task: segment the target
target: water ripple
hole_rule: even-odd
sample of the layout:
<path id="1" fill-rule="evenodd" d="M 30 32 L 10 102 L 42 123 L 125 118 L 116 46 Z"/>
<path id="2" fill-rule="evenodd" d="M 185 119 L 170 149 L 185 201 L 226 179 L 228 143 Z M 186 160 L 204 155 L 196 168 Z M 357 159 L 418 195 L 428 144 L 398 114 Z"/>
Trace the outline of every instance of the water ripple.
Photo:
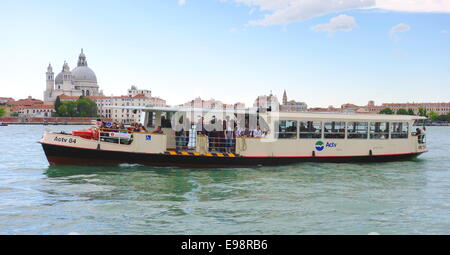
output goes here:
<path id="1" fill-rule="evenodd" d="M 267 167 L 236 169 L 188 169 L 151 167 L 125 164 L 114 167 L 49 167 L 39 144 L 34 142 L 41 137 L 44 127 L 40 126 L 4 126 L 0 135 L 0 145 L 3 151 L 0 157 L 0 234 L 66 234 L 70 233 L 87 234 L 366 234 L 370 233 L 389 234 L 450 234 L 450 155 L 450 128 L 432 127 L 427 130 L 430 152 L 415 161 L 368 164 L 316 164 L 310 163 L 279 167 Z M 80 127 L 58 126 L 50 129 L 70 131 Z M 15 137 L 14 144 L 8 141 Z"/>

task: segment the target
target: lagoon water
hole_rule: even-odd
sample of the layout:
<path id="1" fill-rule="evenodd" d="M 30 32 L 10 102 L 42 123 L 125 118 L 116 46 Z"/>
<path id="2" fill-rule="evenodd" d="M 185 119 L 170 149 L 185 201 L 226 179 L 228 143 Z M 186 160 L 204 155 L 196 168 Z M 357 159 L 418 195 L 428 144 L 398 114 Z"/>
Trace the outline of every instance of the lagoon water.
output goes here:
<path id="1" fill-rule="evenodd" d="M 114 167 L 49 167 L 40 144 L 36 143 L 45 129 L 70 131 L 81 126 L 10 126 L 0 128 L 0 234 L 66 234 L 75 232 L 81 234 L 364 234 L 375 232 L 381 234 L 450 234 L 450 127 L 431 127 L 427 129 L 429 152 L 414 161 L 370 164 L 325 164 L 311 163 L 280 167 L 229 169 L 202 169 L 159 168 L 134 165 L 122 165 Z"/>

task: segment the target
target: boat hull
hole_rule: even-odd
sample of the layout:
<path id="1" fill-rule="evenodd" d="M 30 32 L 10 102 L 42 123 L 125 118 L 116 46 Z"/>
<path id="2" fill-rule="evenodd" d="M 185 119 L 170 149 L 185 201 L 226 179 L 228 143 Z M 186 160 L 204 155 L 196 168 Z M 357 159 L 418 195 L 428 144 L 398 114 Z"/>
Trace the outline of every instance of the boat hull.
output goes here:
<path id="1" fill-rule="evenodd" d="M 276 166 L 294 164 L 304 162 L 354 163 L 355 162 L 365 163 L 372 162 L 378 162 L 401 161 L 413 159 L 423 153 L 414 153 L 362 156 L 340 156 L 326 157 L 321 156 L 313 157 L 305 157 L 301 156 L 295 157 L 246 157 L 240 156 L 230 157 L 208 156 L 182 155 L 158 154 L 126 152 L 122 151 L 99 150 L 42 143 L 43 149 L 50 164 L 53 165 L 115 165 L 124 163 L 133 164 L 138 164 L 152 166 L 168 166 L 198 168 L 209 168 L 213 167 L 218 168 L 265 166 Z"/>

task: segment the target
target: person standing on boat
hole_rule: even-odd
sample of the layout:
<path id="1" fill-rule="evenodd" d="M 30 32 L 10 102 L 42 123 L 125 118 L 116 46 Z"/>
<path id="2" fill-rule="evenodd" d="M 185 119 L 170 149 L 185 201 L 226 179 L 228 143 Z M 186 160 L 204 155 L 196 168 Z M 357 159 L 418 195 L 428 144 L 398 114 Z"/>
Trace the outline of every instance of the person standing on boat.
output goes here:
<path id="1" fill-rule="evenodd" d="M 257 125 L 256 129 L 252 131 L 252 136 L 255 137 L 259 138 L 263 137 L 263 131 L 261 130 L 259 125 Z"/>
<path id="2" fill-rule="evenodd" d="M 146 128 L 140 123 L 138 125 L 140 132 L 147 132 Z"/>
<path id="3" fill-rule="evenodd" d="M 236 133 L 236 137 L 244 137 L 245 135 L 245 128 L 242 128 L 240 122 L 237 126 Z"/>
<path id="4" fill-rule="evenodd" d="M 124 122 L 120 123 L 118 132 L 119 131 L 121 133 L 127 133 L 128 132 L 125 127 L 124 123 L 122 123 Z"/>
<path id="5" fill-rule="evenodd" d="M 224 120 L 225 124 L 225 128 L 226 126 L 224 133 L 225 141 L 225 145 L 226 153 L 231 153 L 232 151 L 233 139 L 234 129 L 231 123 L 229 122 L 225 122 Z"/>
<path id="6" fill-rule="evenodd" d="M 183 147 L 185 143 L 185 135 L 184 128 L 180 128 L 182 129 L 179 131 L 175 131 L 176 145 L 176 152 L 178 152 L 183 149 Z"/>

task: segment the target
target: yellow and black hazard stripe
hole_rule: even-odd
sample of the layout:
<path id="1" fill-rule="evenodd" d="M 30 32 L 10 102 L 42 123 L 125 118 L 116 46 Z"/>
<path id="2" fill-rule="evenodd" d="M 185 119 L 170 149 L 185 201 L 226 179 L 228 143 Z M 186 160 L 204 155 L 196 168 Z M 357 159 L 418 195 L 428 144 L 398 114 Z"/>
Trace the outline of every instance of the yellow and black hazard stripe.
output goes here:
<path id="1" fill-rule="evenodd" d="M 177 156 L 195 156 L 214 157 L 237 157 L 237 155 L 233 153 L 207 153 L 203 154 L 196 152 L 180 152 L 170 151 L 166 151 L 165 153 L 166 155 Z"/>

